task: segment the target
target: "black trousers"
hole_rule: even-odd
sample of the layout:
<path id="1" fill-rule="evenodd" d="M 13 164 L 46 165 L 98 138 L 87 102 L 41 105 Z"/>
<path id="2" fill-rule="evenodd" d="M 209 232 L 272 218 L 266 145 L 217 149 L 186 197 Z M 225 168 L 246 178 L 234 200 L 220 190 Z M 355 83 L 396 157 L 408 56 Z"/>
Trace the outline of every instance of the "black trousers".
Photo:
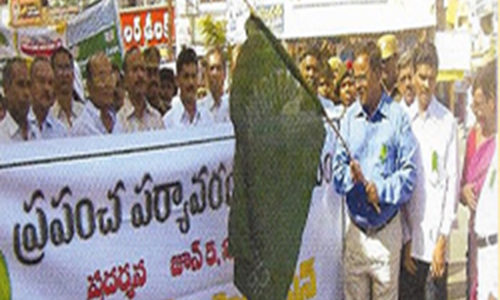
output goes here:
<path id="1" fill-rule="evenodd" d="M 399 285 L 399 300 L 447 300 L 447 280 L 448 266 L 446 263 L 444 275 L 439 278 L 433 278 L 430 271 L 430 264 L 419 260 L 415 260 L 417 270 L 415 275 L 410 274 L 403 266 L 403 255 L 401 261 L 401 265 Z"/>

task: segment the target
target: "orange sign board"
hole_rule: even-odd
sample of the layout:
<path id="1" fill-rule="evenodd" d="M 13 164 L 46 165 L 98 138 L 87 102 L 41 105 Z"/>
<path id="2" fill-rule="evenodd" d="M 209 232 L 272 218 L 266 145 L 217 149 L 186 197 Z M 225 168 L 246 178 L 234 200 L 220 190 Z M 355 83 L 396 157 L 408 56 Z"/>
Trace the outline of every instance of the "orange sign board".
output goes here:
<path id="1" fill-rule="evenodd" d="M 20 26 L 37 25 L 41 24 L 43 20 L 42 11 L 42 4 L 40 0 L 11 0 L 10 4 L 11 24 L 13 26 Z"/>
<path id="2" fill-rule="evenodd" d="M 120 13 L 121 27 L 121 33 L 120 33 L 125 50 L 134 46 L 143 47 L 165 44 L 172 45 L 175 41 L 174 11 L 173 7 L 166 6 L 164 7 L 158 7 L 136 10 L 128 10 Z"/>

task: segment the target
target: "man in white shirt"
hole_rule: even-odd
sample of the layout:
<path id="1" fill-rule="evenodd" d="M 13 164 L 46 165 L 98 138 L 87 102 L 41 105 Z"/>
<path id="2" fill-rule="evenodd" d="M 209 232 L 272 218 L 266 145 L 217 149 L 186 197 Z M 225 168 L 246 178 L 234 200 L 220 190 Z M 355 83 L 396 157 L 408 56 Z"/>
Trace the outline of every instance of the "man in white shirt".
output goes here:
<path id="1" fill-rule="evenodd" d="M 54 94 L 54 84 L 55 76 L 51 65 L 48 59 L 44 57 L 36 57 L 31 66 L 31 88 L 32 104 L 31 109 L 28 115 L 28 120 L 37 130 L 37 139 L 45 139 L 62 138 L 67 136 L 68 132 L 65 126 L 59 121 L 52 116 L 49 112 L 55 101 Z"/>
<path id="2" fill-rule="evenodd" d="M 54 86 L 55 98 L 56 100 L 50 111 L 50 114 L 64 125 L 69 132 L 74 121 L 82 112 L 84 108 L 84 104 L 80 101 L 76 101 L 73 96 L 74 94 L 73 86 L 74 78 L 74 64 L 73 57 L 69 50 L 63 47 L 61 47 L 52 54 L 51 59 L 51 63 L 56 79 Z"/>
<path id="3" fill-rule="evenodd" d="M 224 92 L 224 82 L 226 74 L 226 65 L 221 48 L 211 48 L 205 56 L 207 64 L 206 71 L 206 76 L 208 80 L 209 93 L 207 95 L 204 99 L 200 100 L 202 105 L 211 113 L 213 120 L 217 123 L 230 121 L 229 106 L 229 95 Z"/>
<path id="4" fill-rule="evenodd" d="M 400 299 L 447 299 L 446 285 L 447 277 L 447 247 L 452 226 L 455 220 L 458 201 L 458 193 L 459 189 L 458 174 L 459 158 L 458 151 L 457 124 L 451 112 L 440 103 L 434 95 L 438 66 L 438 58 L 435 45 L 426 43 L 415 50 L 413 62 L 415 73 L 413 79 L 417 98 L 410 108 L 409 113 L 412 129 L 417 140 L 419 148 L 419 154 L 417 160 L 417 180 L 412 198 L 403 210 L 405 230 L 404 243 L 403 266 L 400 279 Z"/>
<path id="5" fill-rule="evenodd" d="M 413 60 L 412 51 L 405 51 L 399 58 L 397 66 L 398 72 L 398 77 L 397 86 L 399 93 L 397 94 L 401 95 L 400 103 L 406 112 L 409 112 L 409 107 L 413 104 L 415 97 L 415 92 L 413 84 L 413 78 L 414 72 L 413 63 L 412 58 Z"/>
<path id="6" fill-rule="evenodd" d="M 474 230 L 477 236 L 478 258 L 477 264 L 478 270 L 478 280 L 477 299 L 488 299 L 486 300 L 498 299 L 498 175 L 498 145 L 497 143 L 494 155 L 491 162 L 477 205 L 475 217 Z"/>
<path id="7" fill-rule="evenodd" d="M 71 132 L 73 136 L 102 135 L 112 133 L 114 134 L 124 132 L 118 122 L 113 108 L 114 102 L 114 90 L 116 82 L 116 78 L 113 74 L 112 66 L 110 60 L 103 52 L 99 52 L 91 57 L 87 64 L 87 85 L 89 94 L 89 98 L 82 113 L 75 121 Z"/>
<path id="8" fill-rule="evenodd" d="M 118 113 L 118 121 L 125 132 L 135 132 L 162 129 L 164 128 L 160 113 L 147 102 L 146 97 L 147 82 L 145 62 L 142 54 L 139 48 L 133 47 L 125 54 L 123 67 L 125 74 L 125 86 L 127 93 L 123 105 Z"/>
<path id="9" fill-rule="evenodd" d="M 5 116 L 0 123 L 0 143 L 8 143 L 36 139 L 35 130 L 28 120 L 27 116 L 30 106 L 31 93 L 30 92 L 30 82 L 27 64 L 24 59 L 17 57 L 12 59 L 8 60 L 3 70 L 3 88 L 5 95 L 4 99 L 7 111 Z"/>
<path id="10" fill-rule="evenodd" d="M 213 120 L 208 110 L 202 106 L 198 106 L 196 97 L 198 69 L 197 56 L 194 50 L 190 48 L 186 48 L 182 50 L 177 59 L 176 64 L 177 73 L 176 80 L 180 91 L 180 95 L 175 97 L 172 101 L 172 107 L 163 118 L 163 121 L 166 129 L 175 128 L 184 128 L 198 126 L 204 126 L 213 124 Z"/>

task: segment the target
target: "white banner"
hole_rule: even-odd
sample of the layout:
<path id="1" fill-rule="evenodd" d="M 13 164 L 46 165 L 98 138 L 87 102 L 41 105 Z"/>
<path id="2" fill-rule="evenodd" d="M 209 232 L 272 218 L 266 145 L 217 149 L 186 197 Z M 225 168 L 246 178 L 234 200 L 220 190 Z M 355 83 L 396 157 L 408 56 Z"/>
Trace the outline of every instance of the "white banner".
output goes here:
<path id="1" fill-rule="evenodd" d="M 0 300 L 9 299 L 113 299 L 244 300 L 233 284 L 233 261 L 227 251 L 227 226 L 232 189 L 232 163 L 234 152 L 234 137 L 231 125 L 223 124 L 215 127 L 184 131 L 161 131 L 128 135 L 102 136 L 31 142 L 0 146 L 0 210 L 10 212 L 0 219 Z M 296 271 L 287 299 L 341 299 L 341 274 L 342 230 L 341 203 L 333 194 L 331 172 L 333 149 L 327 146 L 322 156 L 322 163 L 318 173 L 318 186 L 314 191 Z"/>
<path id="2" fill-rule="evenodd" d="M 374 33 L 403 30 L 434 26 L 436 22 L 435 0 L 429 0 L 316 0 L 286 0 L 284 19 L 285 30 L 281 38 L 298 38 L 330 36 L 349 34 Z"/>
<path id="3" fill-rule="evenodd" d="M 186 139 L 177 142 L 167 131 L 155 135 L 160 140 L 173 142 L 153 145 L 150 141 L 137 148 L 122 149 L 101 144 L 98 151 L 24 160 L 20 158 L 2 165 L 0 172 L 0 208 L 10 212 L 0 219 L 0 248 L 5 260 L 12 299 L 102 299 L 167 299 L 178 298 L 232 282 L 233 263 L 227 252 L 227 219 L 232 187 L 232 160 L 235 140 L 231 135 L 214 138 L 185 133 Z M 85 148 L 84 143 L 95 144 L 97 139 L 69 139 L 57 141 L 57 146 Z M 104 137 L 118 144 L 143 138 L 123 135 Z M 49 153 L 55 144 L 38 143 L 35 155 Z M 22 146 L 15 152 L 27 152 Z M 22 145 L 34 148 L 33 142 Z M 16 150 L 8 148 L 5 153 Z"/>
<path id="4" fill-rule="evenodd" d="M 313 191 L 310 208 L 303 235 L 301 247 L 294 277 L 286 300 L 307 299 L 330 299 L 339 300 L 343 299 L 342 272 L 343 230 L 344 226 L 343 200 L 335 191 L 333 185 L 333 156 L 335 152 L 335 136 L 333 130 L 327 126 L 327 133 L 326 140 L 321 157 L 321 161 L 317 176 L 317 186 Z"/>

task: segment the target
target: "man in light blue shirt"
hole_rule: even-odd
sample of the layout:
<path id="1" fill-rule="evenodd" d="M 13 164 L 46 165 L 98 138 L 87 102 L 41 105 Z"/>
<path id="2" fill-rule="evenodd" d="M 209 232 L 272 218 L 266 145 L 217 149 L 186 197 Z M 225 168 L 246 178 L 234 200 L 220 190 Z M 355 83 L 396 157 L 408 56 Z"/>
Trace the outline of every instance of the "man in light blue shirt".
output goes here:
<path id="1" fill-rule="evenodd" d="M 347 144 L 350 153 L 342 146 L 337 147 L 334 163 L 334 180 L 337 191 L 346 196 L 349 217 L 345 240 L 344 267 L 344 290 L 346 299 L 398 299 L 398 282 L 402 241 L 402 232 L 399 213 L 400 206 L 411 198 L 416 175 L 415 162 L 416 144 L 408 117 L 401 107 L 383 92 L 380 82 L 382 68 L 380 51 L 372 41 L 358 49 L 353 66 L 356 87 L 359 99 L 347 111 L 341 123 L 341 133 Z"/>
<path id="2" fill-rule="evenodd" d="M 58 120 L 52 116 L 49 112 L 55 101 L 54 87 L 55 77 L 52 67 L 48 59 L 44 57 L 36 57 L 31 66 L 31 83 L 32 105 L 28 117 L 28 122 L 35 128 L 36 138 L 39 139 L 45 139 L 62 138 L 68 136 L 68 132 L 65 126 Z"/>

